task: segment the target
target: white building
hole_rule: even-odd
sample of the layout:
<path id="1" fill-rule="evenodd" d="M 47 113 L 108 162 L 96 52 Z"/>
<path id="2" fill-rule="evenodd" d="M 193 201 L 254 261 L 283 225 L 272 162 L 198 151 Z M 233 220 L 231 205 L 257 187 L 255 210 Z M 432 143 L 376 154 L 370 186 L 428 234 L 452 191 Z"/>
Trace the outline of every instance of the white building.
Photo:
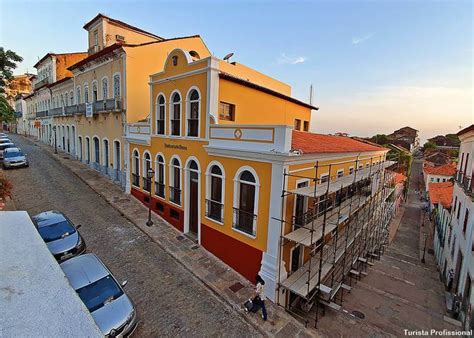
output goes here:
<path id="1" fill-rule="evenodd" d="M 472 313 L 472 308 L 474 304 L 474 297 L 472 289 L 472 281 L 474 274 L 473 243 L 474 213 L 474 124 L 458 132 L 461 143 L 459 154 L 459 159 L 453 192 L 453 204 L 451 222 L 448 240 L 445 244 L 444 257 L 446 266 L 443 270 L 446 277 L 451 269 L 454 274 L 452 282 L 451 292 L 458 296 L 462 301 L 460 317 L 466 328 L 472 328 L 474 324 Z"/>
<path id="2" fill-rule="evenodd" d="M 450 164 L 439 166 L 436 167 L 426 166 L 423 169 L 423 177 L 424 179 L 426 192 L 429 192 L 429 183 L 437 183 L 450 181 L 453 177 L 456 172 L 455 166 Z"/>

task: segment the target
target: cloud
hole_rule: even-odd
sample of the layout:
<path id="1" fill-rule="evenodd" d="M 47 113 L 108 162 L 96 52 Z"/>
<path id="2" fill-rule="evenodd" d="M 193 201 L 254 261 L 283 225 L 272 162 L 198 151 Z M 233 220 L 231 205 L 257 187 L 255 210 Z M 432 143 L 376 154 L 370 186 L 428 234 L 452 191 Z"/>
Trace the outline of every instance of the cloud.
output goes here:
<path id="1" fill-rule="evenodd" d="M 277 62 L 279 64 L 292 64 L 292 65 L 304 63 L 306 60 L 307 62 L 307 58 L 303 56 L 295 57 L 290 57 L 283 53 L 282 53 L 278 59 Z"/>
<path id="2" fill-rule="evenodd" d="M 361 36 L 357 37 L 353 37 L 352 40 L 352 44 L 356 45 L 364 42 L 368 40 L 374 36 L 376 34 L 372 33 L 368 33 L 368 34 Z"/>

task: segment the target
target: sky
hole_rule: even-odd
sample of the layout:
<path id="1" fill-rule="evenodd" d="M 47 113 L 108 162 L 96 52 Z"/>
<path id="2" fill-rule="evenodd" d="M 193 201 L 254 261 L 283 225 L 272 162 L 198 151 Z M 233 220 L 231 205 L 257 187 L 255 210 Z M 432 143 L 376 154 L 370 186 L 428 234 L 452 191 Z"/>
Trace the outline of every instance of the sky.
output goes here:
<path id="1" fill-rule="evenodd" d="M 245 64 L 292 86 L 292 96 L 309 102 L 309 88 L 312 83 L 314 90 L 314 104 L 320 108 L 312 116 L 311 131 L 326 133 L 343 132 L 359 136 L 369 136 L 379 133 L 388 133 L 407 125 L 419 129 L 422 141 L 439 134 L 454 133 L 474 122 L 473 89 L 474 68 L 473 63 L 474 44 L 473 1 L 468 0 L 434 1 L 427 0 L 367 1 L 164 1 L 44 1 L 0 0 L 0 46 L 15 51 L 24 58 L 16 73 L 34 72 L 34 64 L 48 52 L 71 52 L 87 50 L 87 33 L 81 27 L 99 12 L 167 38 L 187 35 L 200 34 L 213 54 L 221 58 L 229 52 L 235 53 L 232 60 Z"/>

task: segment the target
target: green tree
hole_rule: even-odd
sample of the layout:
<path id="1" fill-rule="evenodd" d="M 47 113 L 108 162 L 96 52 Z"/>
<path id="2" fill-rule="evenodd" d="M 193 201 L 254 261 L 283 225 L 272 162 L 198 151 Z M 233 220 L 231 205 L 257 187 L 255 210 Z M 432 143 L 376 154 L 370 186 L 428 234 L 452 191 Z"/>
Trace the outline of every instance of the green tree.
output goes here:
<path id="1" fill-rule="evenodd" d="M 14 52 L 15 51 L 7 50 L 5 51 L 3 47 L 0 47 L 0 94 L 5 94 L 5 88 L 10 80 L 13 78 L 13 72 L 16 68 L 18 63 L 23 61 L 23 58 Z"/>
<path id="2" fill-rule="evenodd" d="M 384 145 L 390 143 L 390 141 L 386 134 L 378 134 L 370 138 L 370 141 L 376 143 L 380 145 Z"/>
<path id="3" fill-rule="evenodd" d="M 454 146 L 458 146 L 460 145 L 460 141 L 458 136 L 456 135 L 458 134 L 446 134 L 445 137 L 451 141 L 453 145 Z"/>
<path id="4" fill-rule="evenodd" d="M 15 113 L 13 109 L 9 104 L 6 99 L 3 95 L 0 95 L 0 123 L 4 123 L 2 122 L 8 123 L 13 122 L 15 119 Z"/>
<path id="5" fill-rule="evenodd" d="M 425 151 L 429 149 L 434 149 L 438 146 L 435 143 L 431 142 L 427 141 L 429 142 L 426 142 L 423 146 L 423 151 Z"/>

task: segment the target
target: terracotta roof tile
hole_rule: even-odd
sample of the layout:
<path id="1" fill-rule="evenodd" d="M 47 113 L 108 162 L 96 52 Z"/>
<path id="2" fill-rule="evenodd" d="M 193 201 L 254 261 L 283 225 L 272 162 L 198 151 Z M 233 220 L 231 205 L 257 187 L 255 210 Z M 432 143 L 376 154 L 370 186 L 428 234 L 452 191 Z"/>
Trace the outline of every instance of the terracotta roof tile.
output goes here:
<path id="1" fill-rule="evenodd" d="M 322 153 L 356 152 L 363 152 L 387 150 L 386 148 L 365 143 L 356 140 L 349 137 L 337 136 L 306 132 L 296 131 L 294 130 L 292 134 L 292 149 L 297 150 L 301 150 L 303 154 Z"/>
<path id="2" fill-rule="evenodd" d="M 400 173 L 395 172 L 395 184 L 397 184 L 405 182 L 407 179 L 408 178 L 404 175 Z"/>
<path id="3" fill-rule="evenodd" d="M 440 183 L 429 183 L 429 195 L 431 203 L 436 204 L 441 203 L 446 209 L 451 208 L 452 203 L 453 191 L 453 182 L 442 182 Z"/>
<path id="4" fill-rule="evenodd" d="M 435 175 L 448 176 L 452 176 L 455 174 L 456 170 L 455 166 L 451 164 L 447 164 L 445 165 L 434 167 L 428 166 L 423 168 L 424 172 L 427 174 Z"/>

